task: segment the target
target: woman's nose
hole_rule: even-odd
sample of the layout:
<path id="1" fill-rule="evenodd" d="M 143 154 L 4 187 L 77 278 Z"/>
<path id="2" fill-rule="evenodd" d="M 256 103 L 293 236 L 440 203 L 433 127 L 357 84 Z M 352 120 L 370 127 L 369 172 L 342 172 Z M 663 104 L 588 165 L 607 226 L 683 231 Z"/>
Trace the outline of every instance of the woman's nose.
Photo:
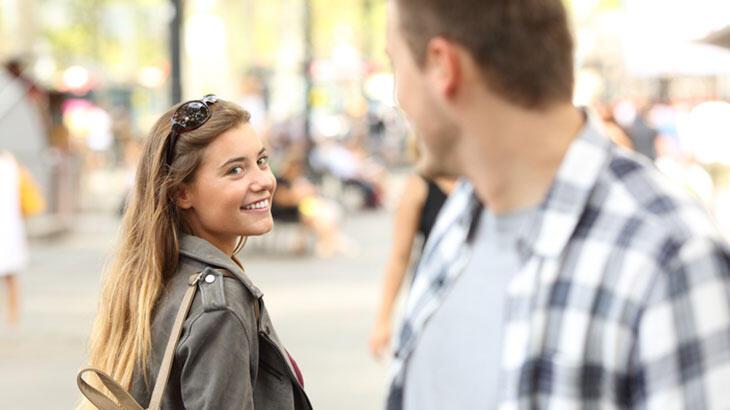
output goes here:
<path id="1" fill-rule="evenodd" d="M 270 170 L 258 170 L 254 178 L 252 185 L 252 190 L 257 191 L 265 190 L 268 191 L 273 191 L 276 184 L 275 182 L 275 178 Z"/>

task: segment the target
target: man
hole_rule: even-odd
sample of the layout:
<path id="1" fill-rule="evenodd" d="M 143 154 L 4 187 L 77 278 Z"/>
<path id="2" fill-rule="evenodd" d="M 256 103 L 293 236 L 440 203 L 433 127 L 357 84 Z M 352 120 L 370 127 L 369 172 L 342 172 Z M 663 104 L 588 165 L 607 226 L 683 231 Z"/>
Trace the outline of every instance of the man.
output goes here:
<path id="1" fill-rule="evenodd" d="M 407 305 L 395 355 L 387 409 L 535 409 L 611 408 L 684 409 L 726 408 L 730 403 L 730 273 L 727 248 L 703 210 L 689 196 L 668 184 L 643 158 L 612 145 L 588 113 L 573 106 L 573 44 L 562 0 L 390 0 L 387 48 L 395 70 L 399 102 L 417 130 L 426 152 L 420 170 L 430 176 L 457 175 L 466 177 L 448 200 L 428 240 Z"/>

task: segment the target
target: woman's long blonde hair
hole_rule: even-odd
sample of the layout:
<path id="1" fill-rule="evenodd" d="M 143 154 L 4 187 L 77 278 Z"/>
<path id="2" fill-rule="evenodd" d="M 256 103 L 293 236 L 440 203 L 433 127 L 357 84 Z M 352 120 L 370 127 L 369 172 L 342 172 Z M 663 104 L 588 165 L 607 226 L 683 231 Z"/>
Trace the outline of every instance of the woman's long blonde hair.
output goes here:
<path id="1" fill-rule="evenodd" d="M 249 121 L 250 115 L 238 105 L 219 99 L 211 108 L 212 116 L 201 128 L 180 134 L 175 147 L 174 160 L 169 168 L 163 163 L 167 137 L 171 129 L 171 118 L 178 106 L 173 107 L 158 120 L 145 143 L 137 169 L 135 188 L 128 208 L 123 218 L 118 248 L 105 270 L 102 292 L 98 312 L 90 338 L 90 365 L 107 373 L 126 389 L 130 389 L 133 376 L 138 371 L 147 383 L 147 367 L 151 345 L 151 327 L 155 306 L 169 278 L 176 272 L 179 258 L 179 233 L 190 232 L 175 203 L 175 198 L 181 184 L 191 182 L 203 157 L 204 149 L 218 136 L 226 131 Z"/>

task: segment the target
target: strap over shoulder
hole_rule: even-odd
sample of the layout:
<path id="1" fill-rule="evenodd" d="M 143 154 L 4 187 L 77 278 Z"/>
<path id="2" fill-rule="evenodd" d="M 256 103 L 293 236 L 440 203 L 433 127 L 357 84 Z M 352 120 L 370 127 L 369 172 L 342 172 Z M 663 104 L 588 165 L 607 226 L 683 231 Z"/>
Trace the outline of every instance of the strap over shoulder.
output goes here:
<path id="1" fill-rule="evenodd" d="M 94 368 L 82 370 L 77 377 L 77 383 L 83 395 L 100 410 L 142 410 L 144 409 L 115 381 L 110 376 L 99 370 Z M 183 324 L 188 314 L 200 280 L 207 274 L 214 270 L 207 268 L 201 272 L 191 275 L 188 281 L 188 287 L 184 295 L 175 319 L 166 347 L 149 404 L 148 410 L 159 410 L 166 385 L 169 378 L 172 362 L 174 358 L 174 351 L 182 331 Z M 89 372 L 95 373 L 118 401 L 118 405 L 99 390 L 87 383 L 82 376 Z"/>
<path id="2" fill-rule="evenodd" d="M 225 305 L 225 297 L 222 277 L 237 277 L 226 270 L 207 267 L 201 272 L 191 275 L 188 280 L 188 288 L 183 297 L 172 328 L 154 386 L 148 409 L 153 410 L 159 410 L 170 373 L 176 347 L 182 331 L 183 324 L 188 314 L 198 288 L 202 288 L 203 304 L 207 311 L 207 305 L 214 311 L 219 304 Z M 85 397 L 100 410 L 144 410 L 135 400 L 135 399 L 107 374 L 97 369 L 88 368 L 79 372 L 76 380 L 80 390 Z M 99 390 L 89 384 L 82 376 L 87 373 L 93 373 L 97 375 L 119 404 L 116 403 Z M 258 326 L 260 319 L 260 300 L 255 297 L 254 309 Z"/>

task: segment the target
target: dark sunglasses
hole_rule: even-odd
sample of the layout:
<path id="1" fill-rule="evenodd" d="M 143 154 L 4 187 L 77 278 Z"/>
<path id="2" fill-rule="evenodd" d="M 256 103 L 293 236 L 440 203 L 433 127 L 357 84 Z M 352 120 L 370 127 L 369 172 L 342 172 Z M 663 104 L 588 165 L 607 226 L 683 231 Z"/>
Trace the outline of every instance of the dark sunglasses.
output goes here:
<path id="1" fill-rule="evenodd" d="M 200 127 L 208 121 L 212 114 L 210 106 L 219 100 L 214 94 L 209 94 L 198 100 L 191 100 L 184 103 L 176 110 L 171 119 L 172 128 L 167 138 L 168 143 L 166 151 L 165 163 L 169 167 L 172 163 L 174 153 L 174 149 L 179 135 L 184 132 L 191 131 Z"/>

